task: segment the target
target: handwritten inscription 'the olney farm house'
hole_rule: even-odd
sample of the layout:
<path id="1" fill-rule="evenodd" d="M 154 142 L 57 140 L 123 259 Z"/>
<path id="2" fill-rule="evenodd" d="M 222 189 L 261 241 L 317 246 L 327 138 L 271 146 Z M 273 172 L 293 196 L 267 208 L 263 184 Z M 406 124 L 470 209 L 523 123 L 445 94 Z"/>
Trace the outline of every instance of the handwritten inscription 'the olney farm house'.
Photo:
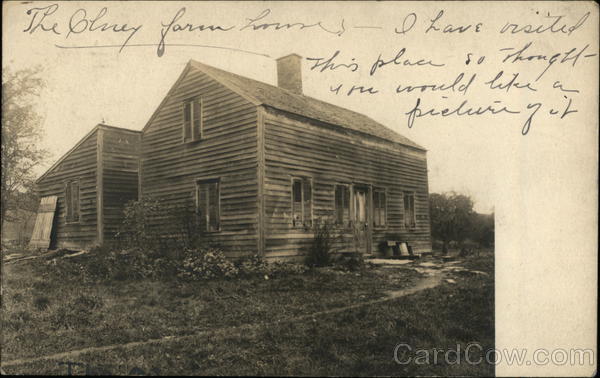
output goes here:
<path id="1" fill-rule="evenodd" d="M 113 11 L 108 6 L 93 6 L 64 10 L 57 4 L 34 6 L 26 10 L 27 20 L 21 31 L 29 34 L 48 33 L 58 49 L 114 49 L 123 54 L 127 48 L 155 48 L 157 57 L 163 57 L 169 47 L 228 50 L 234 53 L 270 57 L 266 52 L 253 50 L 236 44 L 236 40 L 251 33 L 257 38 L 273 35 L 294 37 L 304 35 L 311 39 L 330 38 L 339 48 L 324 47 L 319 54 L 304 55 L 312 64 L 311 73 L 322 76 L 329 91 L 339 96 L 401 96 L 404 100 L 398 107 L 398 113 L 405 118 L 407 127 L 412 128 L 423 118 L 469 118 L 478 116 L 518 118 L 522 135 L 529 134 L 538 118 L 562 120 L 579 111 L 576 101 L 580 91 L 570 80 L 569 69 L 575 69 L 598 55 L 589 44 L 577 39 L 577 35 L 589 24 L 590 12 L 549 12 L 540 7 L 532 7 L 529 13 L 516 16 L 499 14 L 490 21 L 442 9 L 416 13 L 408 5 L 402 11 L 379 23 L 336 14 L 316 18 L 308 16 L 294 16 L 267 8 L 228 17 L 220 13 L 200 11 L 193 6 L 174 6 L 172 13 L 161 14 L 159 19 L 146 20 L 136 14 Z M 393 39 L 397 47 L 376 52 L 366 52 L 359 45 L 348 43 L 358 38 Z M 442 54 L 443 48 L 423 49 L 410 45 L 416 39 L 427 41 L 433 38 L 441 44 L 453 43 L 452 54 Z M 439 72 L 436 76 L 403 74 L 406 69 L 422 70 L 413 72 Z M 501 39 L 502 45 L 488 46 L 485 42 L 491 35 Z M 556 44 L 541 43 L 540 37 L 553 38 L 561 42 Z M 473 41 L 481 41 L 485 49 L 471 48 Z M 343 80 L 337 79 L 336 73 L 344 71 Z"/>

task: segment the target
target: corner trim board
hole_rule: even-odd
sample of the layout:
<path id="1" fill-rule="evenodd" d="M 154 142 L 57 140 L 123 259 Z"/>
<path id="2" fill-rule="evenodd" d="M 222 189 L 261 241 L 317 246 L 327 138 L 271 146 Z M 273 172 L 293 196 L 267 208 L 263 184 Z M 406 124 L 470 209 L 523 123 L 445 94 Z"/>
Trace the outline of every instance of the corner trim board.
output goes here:
<path id="1" fill-rule="evenodd" d="M 104 130 L 100 129 L 99 128 L 97 136 L 97 165 L 96 170 L 97 210 L 97 244 L 101 246 L 104 242 L 104 217 L 103 194 L 103 149 L 104 143 L 103 139 L 104 135 Z"/>
<path id="2" fill-rule="evenodd" d="M 257 181 L 258 185 L 257 202 L 258 218 L 257 220 L 258 224 L 257 251 L 259 254 L 264 256 L 266 248 L 265 243 L 265 217 L 266 213 L 265 208 L 264 190 L 265 162 L 265 135 L 264 137 L 265 129 L 265 111 L 262 106 L 258 106 L 257 109 Z"/>

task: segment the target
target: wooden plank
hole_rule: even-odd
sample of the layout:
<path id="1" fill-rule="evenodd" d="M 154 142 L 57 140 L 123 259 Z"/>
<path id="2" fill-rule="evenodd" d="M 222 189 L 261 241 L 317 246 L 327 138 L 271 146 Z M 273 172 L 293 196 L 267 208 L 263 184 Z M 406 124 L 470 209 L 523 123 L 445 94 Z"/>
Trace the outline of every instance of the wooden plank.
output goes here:
<path id="1" fill-rule="evenodd" d="M 35 248 L 48 249 L 50 245 L 56 207 L 57 201 L 57 196 L 49 196 L 41 198 L 31 239 L 30 238 L 29 248 Z"/>

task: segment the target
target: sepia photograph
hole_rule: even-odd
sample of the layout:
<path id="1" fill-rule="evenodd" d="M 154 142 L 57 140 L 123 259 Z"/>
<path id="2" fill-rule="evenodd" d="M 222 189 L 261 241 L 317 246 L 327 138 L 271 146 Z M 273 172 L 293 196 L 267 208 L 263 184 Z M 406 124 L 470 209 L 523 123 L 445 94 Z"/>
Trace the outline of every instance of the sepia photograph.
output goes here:
<path id="1" fill-rule="evenodd" d="M 595 376 L 597 363 L 598 55 L 599 27 L 598 4 L 584 1 L 483 2 L 479 1 L 7 1 L 3 2 L 2 51 L 1 374 L 35 375 L 372 376 Z"/>

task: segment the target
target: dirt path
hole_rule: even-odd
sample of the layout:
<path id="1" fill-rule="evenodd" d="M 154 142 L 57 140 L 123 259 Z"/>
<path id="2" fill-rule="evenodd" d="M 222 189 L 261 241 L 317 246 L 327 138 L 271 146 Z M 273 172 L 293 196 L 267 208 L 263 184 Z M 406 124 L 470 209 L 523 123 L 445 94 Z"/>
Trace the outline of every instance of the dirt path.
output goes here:
<path id="1" fill-rule="evenodd" d="M 187 335 L 177 336 L 167 336 L 160 338 L 126 343 L 95 347 L 91 347 L 45 356 L 12 360 L 0 363 L 2 368 L 47 360 L 60 360 L 71 359 L 87 353 L 103 352 L 115 349 L 121 349 L 125 350 L 134 348 L 139 346 L 157 344 L 174 341 L 183 341 L 191 338 L 211 336 L 221 338 L 238 334 L 250 330 L 262 327 L 305 320 L 325 315 L 338 313 L 367 306 L 391 301 L 404 296 L 410 295 L 423 290 L 435 287 L 441 283 L 444 275 L 443 271 L 439 271 L 434 274 L 422 278 L 413 286 L 409 288 L 387 292 L 388 297 L 368 301 L 294 317 L 290 317 L 273 321 L 253 323 L 237 326 L 220 328 L 215 330 L 203 331 Z"/>

